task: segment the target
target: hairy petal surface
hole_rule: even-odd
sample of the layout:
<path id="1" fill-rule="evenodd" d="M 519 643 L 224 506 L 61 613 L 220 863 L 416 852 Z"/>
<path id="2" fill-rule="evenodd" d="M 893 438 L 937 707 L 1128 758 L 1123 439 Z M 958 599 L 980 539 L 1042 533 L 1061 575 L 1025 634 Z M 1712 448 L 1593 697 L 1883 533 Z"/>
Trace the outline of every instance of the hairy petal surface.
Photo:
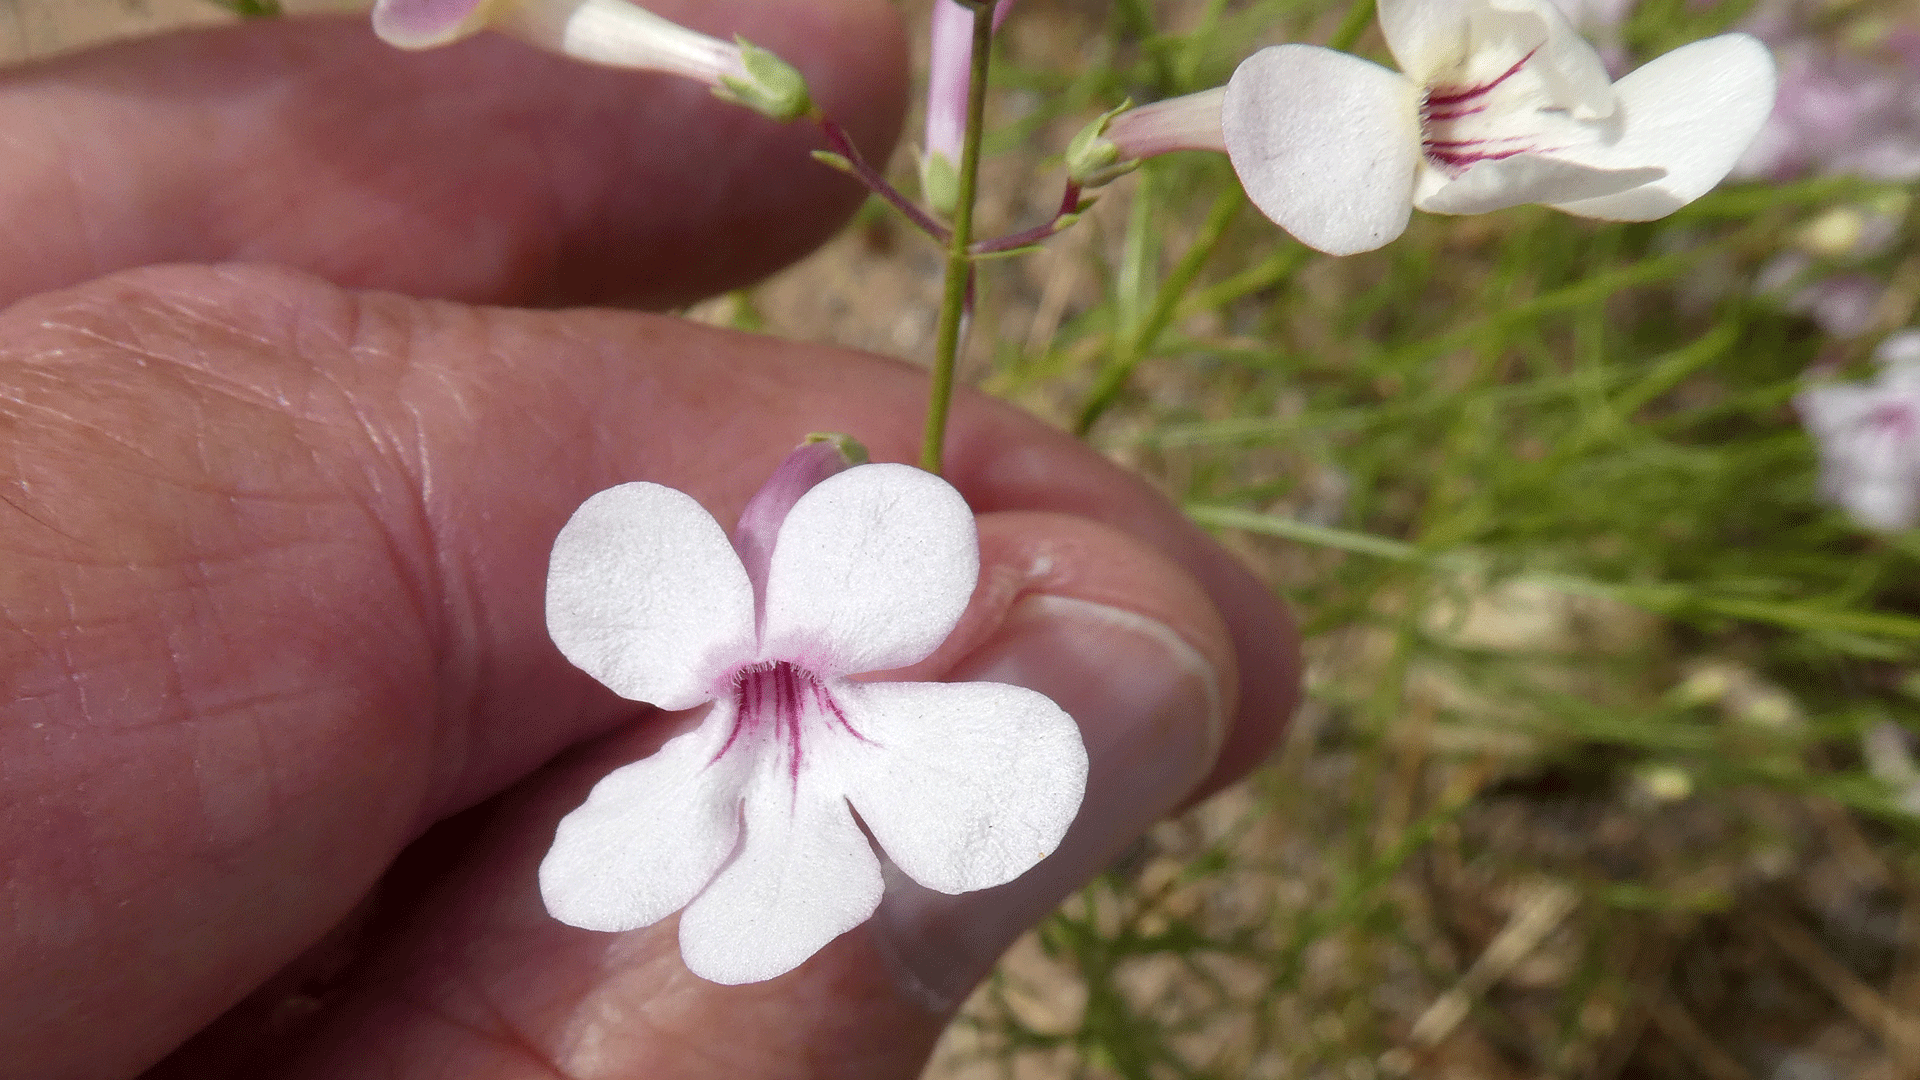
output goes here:
<path id="1" fill-rule="evenodd" d="M 883 884 L 879 862 L 841 794 L 804 767 L 796 775 L 783 768 L 757 768 L 744 802 L 744 836 L 735 857 L 682 913 L 679 929 L 682 958 L 693 973 L 712 982 L 730 985 L 771 979 L 798 966 L 833 939 L 869 918 L 881 899 Z"/>
<path id="2" fill-rule="evenodd" d="M 902 464 L 871 464 L 853 468 L 820 482 L 797 501 L 782 523 L 769 564 L 762 628 L 762 656 L 795 662 L 822 677 L 902 667 L 927 657 L 950 633 L 970 599 L 979 572 L 978 544 L 972 513 L 959 493 L 939 477 Z"/>
<path id="3" fill-rule="evenodd" d="M 740 793 L 752 763 L 745 755 L 729 754 L 715 761 L 735 721 L 731 702 L 717 702 L 697 728 L 673 738 L 651 756 L 613 771 L 595 785 L 586 801 L 560 821 L 554 843 L 538 869 L 540 889 L 546 908 L 556 919 L 574 926 L 601 931 L 624 931 L 650 925 L 685 906 L 710 882 L 739 840 Z"/>
<path id="4" fill-rule="evenodd" d="M 1414 181 L 1422 150 L 1416 86 L 1403 76 L 1360 58 L 1313 46 L 1283 45 L 1260 50 L 1238 67 L 1227 87 L 1221 117 L 1230 159 L 1249 197 L 1264 214 L 1307 245 L 1332 254 L 1350 254 L 1379 247 L 1403 233 L 1411 211 Z"/>
<path id="5" fill-rule="evenodd" d="M 1772 111 L 1776 90 L 1775 68 L 1769 50 L 1755 38 L 1744 34 L 1729 34 L 1685 45 L 1641 67 L 1615 84 L 1622 120 L 1620 138 L 1572 147 L 1556 156 L 1593 167 L 1619 169 L 1657 167 L 1666 171 L 1661 178 L 1615 195 L 1553 201 L 1557 209 L 1583 216 L 1611 220 L 1649 220 L 1661 217 L 1700 197 L 1725 177 L 1759 132 Z"/>
<path id="6" fill-rule="evenodd" d="M 957 893 L 999 885 L 1016 878 L 1054 850 L 1077 813 L 1086 785 L 1088 759 L 1076 722 L 1042 693 L 1003 684 L 872 683 L 846 686 L 840 698 L 864 741 L 846 735 L 836 740 L 830 764 L 863 822 L 896 865 L 916 882 L 940 892 Z"/>
<path id="7" fill-rule="evenodd" d="M 747 574 L 722 528 L 690 495 L 655 483 L 633 482 L 598 492 L 581 505 L 556 537 L 549 570 L 545 608 L 549 632 L 565 658 L 624 697 L 672 710 L 690 708 L 710 700 L 714 683 L 731 666 L 752 657 L 754 650 L 754 596 Z"/>
<path id="8" fill-rule="evenodd" d="M 1424 84 L 1461 62 L 1469 48 L 1468 11 L 1474 0 L 1377 0 L 1377 18 L 1391 54 L 1403 72 L 1418 83 Z"/>

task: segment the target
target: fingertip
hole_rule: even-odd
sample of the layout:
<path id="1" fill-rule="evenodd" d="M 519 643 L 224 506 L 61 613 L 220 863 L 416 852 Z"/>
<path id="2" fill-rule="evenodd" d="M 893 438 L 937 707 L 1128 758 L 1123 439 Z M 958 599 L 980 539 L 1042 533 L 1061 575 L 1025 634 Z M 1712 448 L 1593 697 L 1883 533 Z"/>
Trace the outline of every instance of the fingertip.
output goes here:
<path id="1" fill-rule="evenodd" d="M 491 34 L 413 54 L 380 43 L 362 16 L 275 20 L 163 35 L 17 68 L 0 85 L 0 133 L 22 151 L 0 163 L 0 185 L 12 193 L 0 223 L 13 242 L 0 255 L 0 303 L 144 264 L 236 260 L 293 265 L 343 285 L 474 302 L 554 305 L 604 302 L 666 308 L 757 280 L 831 237 L 865 195 L 856 183 L 808 159 L 820 136 L 804 124 L 783 125 L 714 99 L 704 86 L 669 76 L 591 67 Z M 769 0 L 721 4 L 674 0 L 651 7 L 719 38 L 740 33 L 789 59 L 810 79 L 815 96 L 873 158 L 884 158 L 901 128 L 907 81 L 905 33 L 886 0 Z"/>

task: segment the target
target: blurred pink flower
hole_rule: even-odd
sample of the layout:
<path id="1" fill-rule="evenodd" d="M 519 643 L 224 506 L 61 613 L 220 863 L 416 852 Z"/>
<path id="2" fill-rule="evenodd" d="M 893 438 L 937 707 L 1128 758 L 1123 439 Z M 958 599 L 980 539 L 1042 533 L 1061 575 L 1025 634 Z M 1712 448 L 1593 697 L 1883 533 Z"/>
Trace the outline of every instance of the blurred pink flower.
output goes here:
<path id="1" fill-rule="evenodd" d="M 1782 179 L 1810 173 L 1853 174 L 1877 180 L 1902 181 L 1920 178 L 1920 27 L 1895 26 L 1869 48 L 1847 47 L 1832 32 L 1817 33 L 1794 5 L 1778 3 L 1765 6 L 1748 22 L 1748 28 L 1773 48 L 1781 71 L 1775 111 L 1733 172 L 1739 177 Z"/>
<path id="2" fill-rule="evenodd" d="M 1820 490 L 1824 498 L 1841 506 L 1863 527 L 1878 531 L 1895 531 L 1911 527 L 1920 515 L 1920 330 L 1905 330 L 1889 336 L 1875 353 L 1881 369 L 1873 382 L 1813 385 L 1795 397 L 1795 408 L 1817 444 L 1820 461 Z"/>

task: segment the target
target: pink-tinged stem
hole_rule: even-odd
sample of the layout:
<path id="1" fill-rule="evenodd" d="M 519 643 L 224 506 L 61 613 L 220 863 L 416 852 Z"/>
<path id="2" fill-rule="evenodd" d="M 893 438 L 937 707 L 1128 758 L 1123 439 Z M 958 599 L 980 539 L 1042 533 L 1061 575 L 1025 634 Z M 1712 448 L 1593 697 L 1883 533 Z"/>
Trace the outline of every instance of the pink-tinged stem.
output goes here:
<path id="1" fill-rule="evenodd" d="M 933 218 L 905 196 L 864 160 L 844 129 L 833 120 L 823 117 L 819 123 L 831 151 L 847 161 L 855 178 L 897 210 L 918 228 L 939 243 L 946 244 L 952 235 L 947 227 Z"/>
<path id="2" fill-rule="evenodd" d="M 1079 185 L 1069 182 L 1065 187 L 1060 206 L 1052 220 L 1042 225 L 1003 236 L 974 243 L 969 250 L 976 256 L 1010 251 L 1046 240 L 1066 227 L 1079 214 L 1082 190 Z"/>
<path id="3" fill-rule="evenodd" d="M 814 486 L 854 465 L 836 440 L 823 439 L 803 444 L 788 455 L 746 505 L 730 538 L 747 572 L 755 593 L 758 609 L 763 609 L 770 557 L 781 525 L 797 501 Z"/>
<path id="4" fill-rule="evenodd" d="M 1221 106 L 1225 91 L 1223 87 L 1153 103 L 1121 114 L 1109 123 L 1103 137 L 1119 148 L 1119 161 L 1139 160 L 1178 150 L 1204 150 L 1226 153 L 1226 146 L 1221 124 Z"/>

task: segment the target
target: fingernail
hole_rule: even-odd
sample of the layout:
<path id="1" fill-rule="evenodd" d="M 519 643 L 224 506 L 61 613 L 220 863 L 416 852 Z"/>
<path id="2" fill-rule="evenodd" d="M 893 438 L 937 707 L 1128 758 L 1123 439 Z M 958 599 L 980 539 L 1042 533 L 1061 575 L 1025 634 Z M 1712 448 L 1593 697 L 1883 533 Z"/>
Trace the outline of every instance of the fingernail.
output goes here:
<path id="1" fill-rule="evenodd" d="M 1211 769 L 1223 738 L 1225 721 L 1218 675 L 1197 650 L 1163 624 L 1123 609 L 1066 597 L 1035 595 L 1016 603 L 999 632 L 949 676 L 955 680 L 1011 683 L 1045 693 L 1077 720 L 1089 751 L 1090 769 L 1085 801 L 1059 848 L 1025 875 L 1007 885 L 952 897 L 920 887 L 888 865 L 887 893 L 868 930 L 904 990 L 934 1012 L 954 1009 L 1015 939 L 1081 885 L 1107 867 L 1153 823 L 1180 804 Z"/>

